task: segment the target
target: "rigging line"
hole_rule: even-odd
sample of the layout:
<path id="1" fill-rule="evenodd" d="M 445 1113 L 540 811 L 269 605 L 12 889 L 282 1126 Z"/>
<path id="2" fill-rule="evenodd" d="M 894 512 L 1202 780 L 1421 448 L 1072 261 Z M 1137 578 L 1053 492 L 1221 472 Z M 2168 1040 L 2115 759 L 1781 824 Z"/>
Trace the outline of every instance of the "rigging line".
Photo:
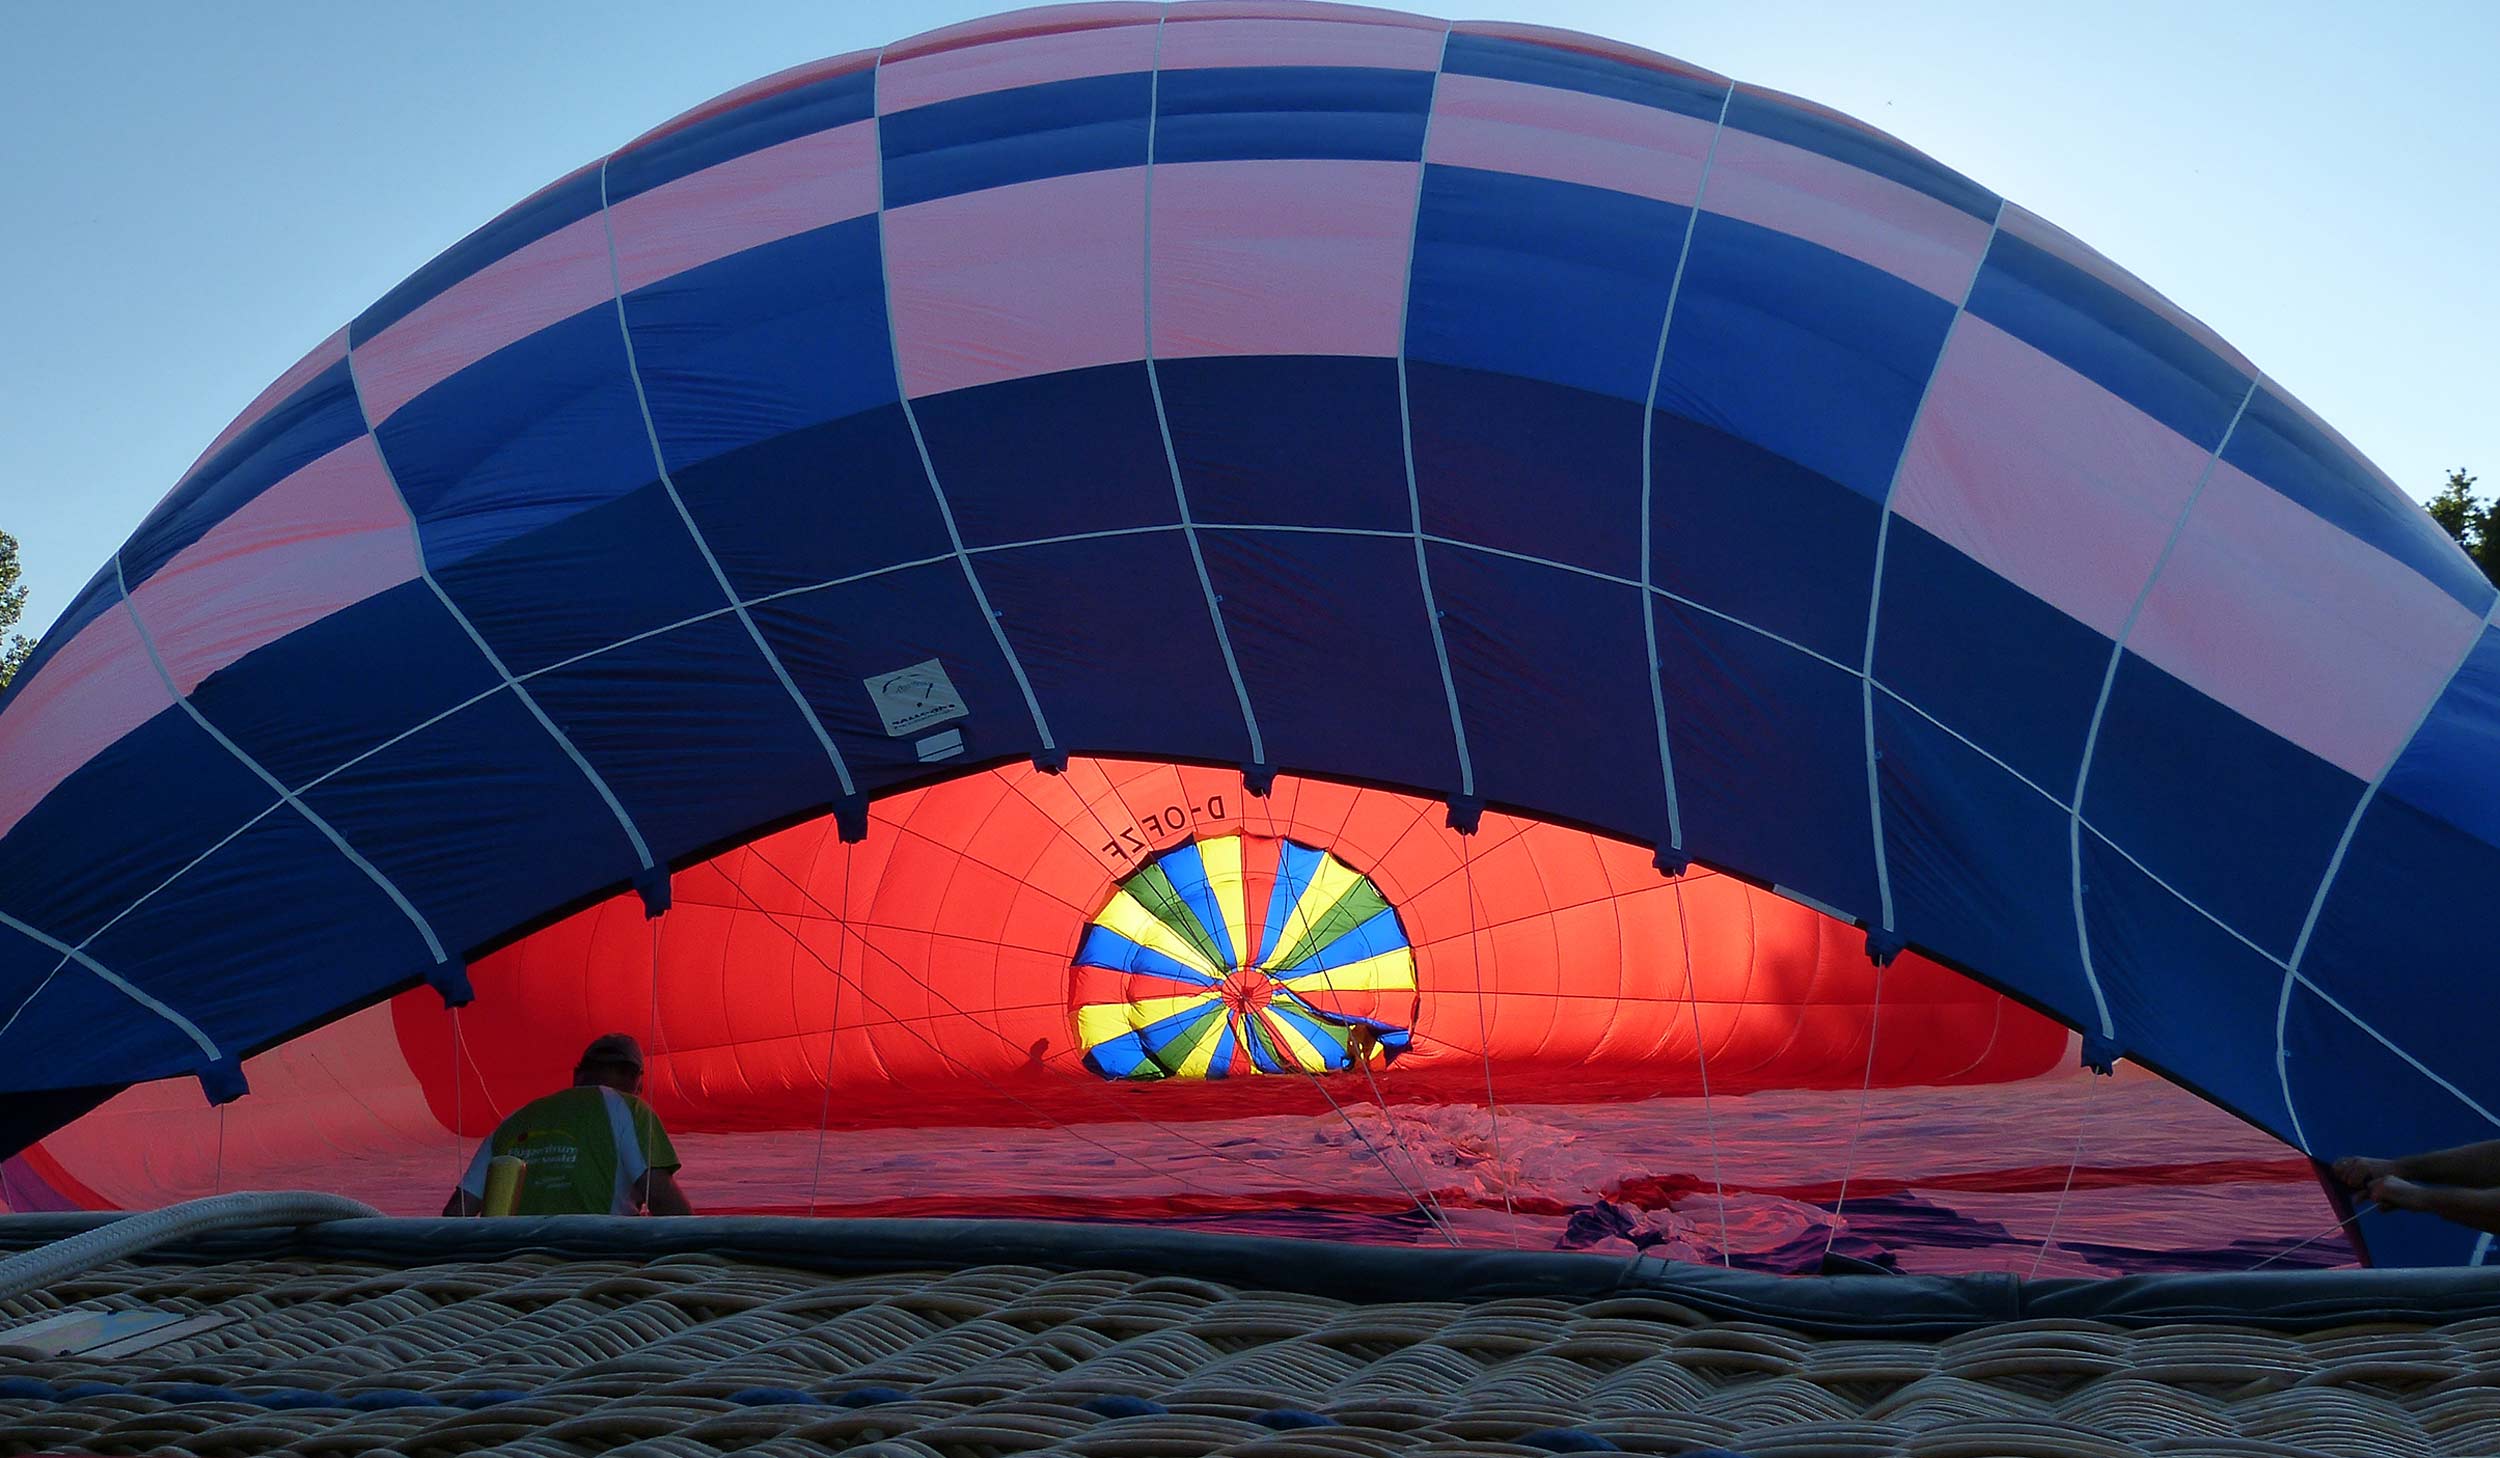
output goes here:
<path id="1" fill-rule="evenodd" d="M 1042 1119 L 1047 1124 L 1106 1153 L 1129 1160 L 1152 1173 L 1163 1175 L 1202 1193 L 1219 1194 L 1177 1173 L 1157 1169 L 1143 1160 L 1084 1135 L 1047 1112 L 1007 1091 L 977 1069 L 963 1063 L 939 1042 L 915 1028 L 867 991 L 865 984 L 854 975 L 849 985 L 875 1010 L 929 1048 L 959 1072 L 969 1075 L 993 1092 Z M 842 973 L 817 954 L 792 929 L 782 925 L 779 914 L 762 905 L 735 877 L 725 878 L 749 905 L 792 939 L 795 945 L 840 982 Z M 862 939 L 862 950 L 881 958 L 932 996 L 947 1003 L 957 1016 L 976 1026 L 986 1027 L 891 955 Z M 1230 1160 L 1235 1157 L 1179 1133 L 1148 1117 L 1121 1110 L 1126 1116 L 1155 1130 L 1159 1133 Z M 750 858 L 774 870 L 810 901 L 816 898 L 761 854 Z M 1000 1038 L 1002 1045 L 1015 1052 L 1014 1045 L 993 1029 L 986 1029 Z"/>
<path id="2" fill-rule="evenodd" d="M 1680 874 L 1672 882 L 1677 903 L 1679 934 L 1682 943 L 1687 1000 L 1692 1020 L 1704 1107 L 1706 1137 L 1710 1148 L 1712 1181 L 1720 1223 L 1722 1265 L 1732 1269 L 1731 1239 L 1711 1089 L 1708 1074 L 1705 1041 L 1699 1013 L 1696 972 L 1690 942 L 1688 912 L 1684 893 L 1683 878 Z"/>
<path id="3" fill-rule="evenodd" d="M 1460 832 L 1460 860 L 1467 905 L 1470 962 L 1479 1026 L 1479 1053 L 1482 1061 L 1495 1176 L 1500 1179 L 1506 1223 L 1512 1249 L 1520 1248 L 1509 1178 L 1503 1167 L 1499 1114 L 1494 1089 L 1487 1004 L 1476 926 L 1477 906 L 1472 871 L 1472 834 Z"/>
<path id="4" fill-rule="evenodd" d="M 458 1191 L 463 1188 L 468 1165 L 465 1146 L 464 1079 L 461 1063 L 462 1033 L 458 1006 L 445 1009 L 451 1025 L 452 1074 L 454 1087 L 454 1117 L 451 1145 L 455 1158 L 454 1190 Z"/>
<path id="5" fill-rule="evenodd" d="M 228 1109 L 232 1106 L 220 1104 L 217 1108 L 217 1132 L 212 1183 L 212 1194 L 222 1195 L 223 1191 L 223 1161 L 226 1139 Z"/>
<path id="6" fill-rule="evenodd" d="M 812 1217 L 816 1214 L 829 1127 L 830 1107 L 840 1015 L 840 978 L 837 970 L 828 1030 L 828 1049 L 824 1072 L 818 1141 L 815 1152 L 807 1214 Z M 854 843 L 843 841 L 843 895 L 846 909 L 852 898 Z M 836 959 L 846 956 L 850 931 L 838 916 L 835 920 Z"/>
<path id="7" fill-rule="evenodd" d="M 2339 1218 L 2333 1225 L 2306 1239 L 2286 1248 L 2248 1268 L 2249 1273 L 2260 1270 L 2321 1240 L 2346 1231 L 2347 1227 L 2356 1224 L 2361 1217 L 2379 1207 L 2373 1202 L 2365 1200 L 2357 1204 L 2350 1216 Z"/>
<path id="8" fill-rule="evenodd" d="M 1868 1023 L 1869 1045 L 1857 1113 L 1846 1157 L 1840 1186 L 1831 1211 L 1833 1222 L 1829 1228 L 1824 1255 L 1828 1257 L 1835 1244 L 1842 1224 L 1848 1185 L 1853 1174 L 1856 1157 L 1865 1126 L 1880 1026 L 1880 1007 L 1885 967 L 1878 963 Z"/>
<path id="9" fill-rule="evenodd" d="M 2026 1275 L 2025 1280 L 2036 1278 L 2046 1255 L 2054 1242 L 2064 1209 L 2072 1189 L 2097 1098 L 2098 1077 L 2093 1077 L 2087 1088 L 2083 1111 L 2080 1117 L 2068 1170 L 2044 1238 Z"/>
<path id="10" fill-rule="evenodd" d="M 1416 1192 L 1327 1089 L 1317 1073 L 1303 1066 L 1299 1058 L 1286 1049 L 1286 1060 L 1310 1081 L 1374 1161 L 1392 1180 L 1408 1200 L 1433 1223 L 1440 1234 L 1454 1248 L 1460 1247 L 1460 1241 L 1445 1220 L 1434 1220 L 1434 1209 L 1425 1198 Z"/>
<path id="11" fill-rule="evenodd" d="M 664 910 L 660 915 L 647 917 L 650 931 L 651 1032 L 654 1044 L 645 1059 L 652 1072 L 656 1074 L 665 1045 L 660 1015 L 661 940 L 662 924 L 666 917 Z M 654 1111 L 649 1117 L 635 1121 L 640 1125 L 645 1195 L 642 1203 L 647 1211 L 651 1187 L 653 1132 L 659 1124 Z M 651 1092 L 656 1093 L 655 1080 L 645 1084 Z"/>
<path id="12" fill-rule="evenodd" d="M 877 947 L 864 936 L 860 939 L 863 950 L 884 960 L 947 1008 L 952 1015 L 993 1035 L 1012 1056 L 1024 1052 L 996 1028 L 980 1020 L 923 977 L 904 965 L 899 959 Z M 1124 1117 L 1143 1124 L 1167 1138 L 1183 1143 L 1230 1163 L 1250 1165 L 1248 1161 L 1179 1131 L 1151 1117 L 1124 1108 L 1116 1110 Z M 840 920 L 816 896 L 770 858 L 757 852 L 749 859 L 764 864 L 840 927 Z M 890 1013 L 889 1020 L 899 1024 L 907 1021 Z M 784 927 L 785 933 L 798 940 L 797 934 Z"/>
<path id="13" fill-rule="evenodd" d="M 1395 1122 L 1383 1087 L 1374 1077 L 1367 1058 L 1356 1063 L 1379 1103 L 1384 1123 L 1401 1152 L 1405 1155 L 1416 1176 L 1417 1190 L 1421 1198 L 1446 1230 L 1450 1225 L 1447 1212 L 1430 1189 L 1431 1179 L 1428 1168 L 1407 1142 Z"/>
<path id="14" fill-rule="evenodd" d="M 996 1094 L 1041 1119 L 1045 1124 L 1118 1159 L 1124 1159 L 1153 1174 L 1168 1178 L 1201 1193 L 1217 1194 L 1175 1172 L 1159 1169 L 1136 1156 L 1085 1135 L 1031 1103 L 1005 1090 L 978 1070 L 963 1064 L 936 1041 L 923 1035 L 895 1016 L 891 1009 L 854 978 L 850 985 L 870 1007 L 910 1034 L 960 1072 L 969 1075 Z M 761 904 L 733 878 L 727 879 L 752 908 L 777 925 L 776 914 Z M 793 934 L 792 941 L 823 969 L 842 981 L 841 973 Z"/>

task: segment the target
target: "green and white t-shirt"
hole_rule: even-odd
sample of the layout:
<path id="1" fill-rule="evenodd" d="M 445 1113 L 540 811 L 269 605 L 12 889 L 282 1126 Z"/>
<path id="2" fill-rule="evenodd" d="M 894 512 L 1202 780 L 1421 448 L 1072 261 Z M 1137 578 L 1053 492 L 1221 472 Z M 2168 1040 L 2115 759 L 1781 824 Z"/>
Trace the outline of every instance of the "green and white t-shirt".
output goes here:
<path id="1" fill-rule="evenodd" d="M 681 1164 L 655 1112 L 641 1099 L 601 1086 L 575 1086 L 535 1100 L 506 1119 L 480 1149 L 461 1183 L 461 1190 L 482 1201 L 490 1159 L 504 1155 L 518 1156 L 528 1165 L 514 1214 L 635 1214 L 634 1186 L 650 1170 L 675 1171 Z"/>

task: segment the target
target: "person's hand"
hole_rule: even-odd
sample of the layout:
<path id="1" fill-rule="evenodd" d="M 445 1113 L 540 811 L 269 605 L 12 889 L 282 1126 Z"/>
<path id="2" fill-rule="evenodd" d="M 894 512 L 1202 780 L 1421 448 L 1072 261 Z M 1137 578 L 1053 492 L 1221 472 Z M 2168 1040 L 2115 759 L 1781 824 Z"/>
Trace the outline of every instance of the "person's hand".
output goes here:
<path id="1" fill-rule="evenodd" d="M 2402 1210 L 2422 1210 L 2428 1208 L 2428 1190 L 2424 1186 L 2394 1175 L 2383 1175 L 2373 1180 L 2367 1188 L 2367 1197 L 2381 1209 Z"/>
<path id="2" fill-rule="evenodd" d="M 2332 1176 L 2346 1188 L 2355 1191 L 2363 1191 L 2373 1182 L 2393 1175 L 2396 1161 L 2357 1156 L 2348 1156 L 2336 1161 L 2331 1167 Z"/>

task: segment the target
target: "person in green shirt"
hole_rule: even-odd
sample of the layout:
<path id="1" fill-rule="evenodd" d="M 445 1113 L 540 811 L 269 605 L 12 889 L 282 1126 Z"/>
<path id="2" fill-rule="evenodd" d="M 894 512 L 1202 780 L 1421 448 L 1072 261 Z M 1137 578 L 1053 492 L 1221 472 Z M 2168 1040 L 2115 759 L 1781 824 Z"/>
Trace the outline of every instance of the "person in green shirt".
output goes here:
<path id="1" fill-rule="evenodd" d="M 577 1063 L 572 1087 L 533 1101 L 503 1121 L 483 1145 L 444 1209 L 446 1217 L 482 1214 L 489 1162 L 497 1156 L 514 1155 L 527 1164 L 514 1215 L 619 1214 L 691 1215 L 694 1211 L 674 1179 L 682 1165 L 658 1116 L 640 1096 L 645 1062 L 638 1042 L 624 1034 L 608 1034 L 592 1040 Z"/>

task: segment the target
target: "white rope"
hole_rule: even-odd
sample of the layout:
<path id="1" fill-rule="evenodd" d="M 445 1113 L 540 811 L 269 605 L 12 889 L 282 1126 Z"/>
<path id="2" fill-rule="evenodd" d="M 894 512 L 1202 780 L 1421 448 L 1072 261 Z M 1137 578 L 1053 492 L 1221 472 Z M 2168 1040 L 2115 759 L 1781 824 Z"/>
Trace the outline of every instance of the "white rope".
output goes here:
<path id="1" fill-rule="evenodd" d="M 1693 960 L 1682 874 L 1672 879 L 1678 914 L 1679 933 L 1683 948 L 1687 1000 L 1691 1013 L 1704 1107 L 1706 1137 L 1709 1143 L 1712 1183 L 1716 1199 L 1721 1233 L 1720 1247 L 1723 1267 L 1732 1268 L 1732 1240 L 1728 1223 L 1726 1195 L 1721 1173 L 1719 1146 L 1715 1130 L 1715 1118 L 1708 1074 L 1705 1041 L 1698 1009 L 1697 975 Z"/>
<path id="2" fill-rule="evenodd" d="M 1472 832 L 1462 831 L 1460 835 L 1461 869 L 1467 905 L 1469 954 L 1479 1028 L 1479 1051 L 1483 1069 L 1495 1177 L 1499 1179 L 1511 1248 L 1518 1249 L 1519 1239 L 1508 1174 L 1504 1171 L 1498 1107 L 1494 1091 L 1486 992 L 1480 958 L 1476 925 L 1477 907 L 1472 875 Z"/>
<path id="3" fill-rule="evenodd" d="M 2036 1278 L 2047 1253 L 2053 1245 L 2074 1181 L 2089 1128 L 2097 1094 L 2087 1091 L 2065 1179 L 2043 1240 L 2026 1275 L 2026 1279 Z M 2098 1075 L 2092 1077 L 2090 1088 L 2097 1090 Z"/>
<path id="4" fill-rule="evenodd" d="M 1869 1012 L 1868 1035 L 1869 1044 L 1856 1118 L 1844 1165 L 1840 1187 L 1831 1212 L 1834 1221 L 1828 1231 L 1824 1256 L 1830 1255 L 1843 1224 L 1846 1196 L 1866 1121 L 1880 1026 L 1880 1004 L 1885 967 L 1879 963 L 1876 968 L 1874 993 Z"/>
<path id="5" fill-rule="evenodd" d="M 841 983 L 838 967 L 847 950 L 849 934 L 847 922 L 840 912 L 835 919 L 836 958 L 832 1013 L 829 1017 L 827 1058 L 825 1065 L 818 1140 L 815 1153 L 807 1212 L 811 1217 L 816 1214 L 829 1127 L 830 1107 L 835 1061 L 835 1045 L 839 1032 Z M 852 899 L 853 887 L 852 880 L 854 845 L 847 840 L 843 842 L 844 863 L 842 912 L 847 912 Z"/>
<path id="6" fill-rule="evenodd" d="M 1416 1193 L 1446 1233 L 1452 1229 L 1446 1210 L 1432 1193 L 1429 1169 L 1408 1143 L 1396 1123 L 1383 1087 L 1374 1076 L 1367 1056 L 1354 1060 L 1380 1107 L 1384 1124 L 1400 1151 L 1407 1159 L 1416 1176 Z M 1452 1245 L 1458 1244 L 1456 1237 L 1451 1235 Z"/>

